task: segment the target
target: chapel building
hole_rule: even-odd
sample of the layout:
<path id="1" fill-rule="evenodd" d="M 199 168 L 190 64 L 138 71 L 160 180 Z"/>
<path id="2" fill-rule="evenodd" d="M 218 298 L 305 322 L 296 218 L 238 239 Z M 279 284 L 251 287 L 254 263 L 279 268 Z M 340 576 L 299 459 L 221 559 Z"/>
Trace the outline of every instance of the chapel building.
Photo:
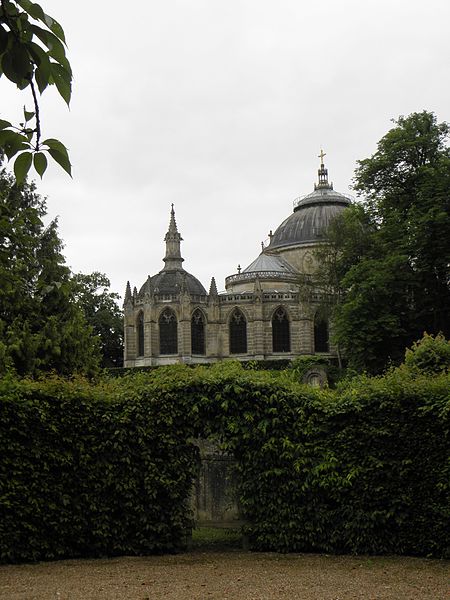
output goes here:
<path id="1" fill-rule="evenodd" d="M 313 192 L 294 201 L 294 210 L 269 237 L 269 244 L 263 247 L 259 256 L 244 269 L 227 277 L 225 281 L 226 292 L 218 293 L 214 277 L 207 292 L 199 280 L 184 269 L 180 246 L 182 239 L 177 227 L 173 205 L 168 230 L 165 237 L 166 251 L 163 270 L 149 277 L 138 291 L 127 283 L 124 305 L 125 332 L 124 349 L 124 367 L 132 367 L 180 363 L 208 363 L 226 359 L 248 360 L 279 359 L 293 359 L 299 355 L 312 354 L 334 355 L 334 350 L 330 342 L 330 325 L 317 315 L 318 302 L 310 299 L 307 303 L 300 292 L 301 276 L 313 273 L 315 263 L 314 248 L 323 243 L 323 234 L 335 216 L 342 212 L 350 203 L 350 198 L 334 190 L 323 162 L 323 151 L 317 182 Z"/>

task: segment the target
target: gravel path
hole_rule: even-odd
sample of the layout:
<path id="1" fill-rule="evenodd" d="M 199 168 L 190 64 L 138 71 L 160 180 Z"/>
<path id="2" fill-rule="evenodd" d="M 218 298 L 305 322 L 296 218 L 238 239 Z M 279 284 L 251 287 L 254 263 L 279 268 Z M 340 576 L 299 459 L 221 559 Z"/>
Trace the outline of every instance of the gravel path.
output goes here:
<path id="1" fill-rule="evenodd" d="M 398 557 L 360 557 L 299 554 L 282 555 L 269 553 L 252 553 L 240 551 L 210 552 L 196 550 L 185 554 L 165 556 L 135 557 L 89 560 L 72 560 L 33 564 L 0 566 L 0 600 L 186 600 L 196 599 L 239 600 L 355 600 L 450 600 L 450 561 L 444 561 Z"/>

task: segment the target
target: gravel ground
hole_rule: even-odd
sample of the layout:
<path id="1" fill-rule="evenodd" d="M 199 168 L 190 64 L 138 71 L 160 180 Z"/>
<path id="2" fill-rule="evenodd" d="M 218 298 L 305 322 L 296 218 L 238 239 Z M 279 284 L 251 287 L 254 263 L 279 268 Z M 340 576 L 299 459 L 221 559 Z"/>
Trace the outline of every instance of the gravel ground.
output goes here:
<path id="1" fill-rule="evenodd" d="M 239 550 L 222 552 L 196 550 L 189 553 L 169 556 L 129 557 L 89 560 L 72 560 L 32 564 L 0 566 L 0 599 L 11 600 L 159 600 L 219 599 L 224 600 L 296 600 L 349 600 L 353 599 L 374 600 L 450 600 L 450 561 L 445 561 L 398 557 L 375 557 L 333 556 L 309 554 L 292 554 L 252 553 Z"/>

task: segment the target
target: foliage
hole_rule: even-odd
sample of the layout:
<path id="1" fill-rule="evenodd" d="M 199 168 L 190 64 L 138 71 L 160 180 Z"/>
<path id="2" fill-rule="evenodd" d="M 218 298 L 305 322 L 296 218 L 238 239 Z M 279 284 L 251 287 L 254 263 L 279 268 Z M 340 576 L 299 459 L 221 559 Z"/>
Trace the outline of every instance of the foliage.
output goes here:
<path id="1" fill-rule="evenodd" d="M 184 404 L 171 394 L 160 396 L 157 402 L 138 379 L 122 393 L 105 384 L 94 387 L 81 380 L 67 381 L 55 378 L 40 382 L 4 380 L 0 383 L 1 434 L 0 439 L 0 520 L 1 560 L 9 562 L 67 557 L 149 553 L 175 550 L 180 547 L 190 525 L 186 504 L 195 468 L 195 447 L 187 440 L 192 437 L 192 426 Z"/>
<path id="2" fill-rule="evenodd" d="M 319 366 L 328 369 L 330 362 L 327 358 L 321 356 L 315 355 L 304 355 L 298 357 L 292 361 L 287 372 L 289 376 L 294 378 L 295 381 L 302 382 L 304 376 L 311 368 Z"/>
<path id="3" fill-rule="evenodd" d="M 33 101 L 33 110 L 24 109 L 23 122 L 16 126 L 4 119 L 0 119 L 0 147 L 9 159 L 18 155 L 13 166 L 17 184 L 23 183 L 32 164 L 38 174 L 42 177 L 47 167 L 47 155 L 51 156 L 70 176 L 71 166 L 66 147 L 59 141 L 53 138 L 41 139 L 41 122 L 37 91 L 42 94 L 49 85 L 54 85 L 65 102 L 69 105 L 71 96 L 72 71 L 65 54 L 65 36 L 62 27 L 55 19 L 45 14 L 41 6 L 28 0 L 0 0 L 0 78 L 2 74 L 21 90 L 30 88 Z"/>
<path id="4" fill-rule="evenodd" d="M 56 220 L 45 227 L 42 219 L 45 214 L 45 203 L 35 192 L 34 185 L 25 184 L 19 187 L 14 183 L 12 177 L 0 170 L 0 374 L 11 368 L 21 375 L 53 370 L 63 374 L 78 372 L 91 374 L 97 370 L 98 350 L 95 339 L 74 299 L 70 273 L 62 255 L 62 243 L 58 236 Z"/>
<path id="5" fill-rule="evenodd" d="M 4 380 L 0 383 L 0 531 L 2 560 L 9 561 L 71 556 L 170 551 L 181 546 L 190 526 L 188 499 L 197 459 L 193 438 L 213 436 L 237 461 L 239 499 L 251 546 L 255 550 L 340 552 L 345 553 L 388 553 L 449 556 L 450 470 L 448 455 L 450 428 L 449 374 L 411 377 L 407 370 L 397 369 L 380 378 L 358 377 L 337 391 L 317 389 L 281 380 L 280 373 L 245 370 L 237 363 L 229 362 L 207 368 L 176 365 L 91 385 L 77 380 L 70 382 L 53 379 L 39 382 Z"/>
<path id="6" fill-rule="evenodd" d="M 425 111 L 399 118 L 392 129 L 380 140 L 376 153 L 371 157 L 360 161 L 354 180 L 355 191 L 364 196 L 362 203 L 345 210 L 329 229 L 326 243 L 317 252 L 319 267 L 314 283 L 319 290 L 325 290 L 324 297 L 335 299 L 328 304 L 335 323 L 334 334 L 335 343 L 347 358 L 350 368 L 375 373 L 382 372 L 390 362 L 397 364 L 402 360 L 404 350 L 426 331 L 436 335 L 440 331 L 448 337 L 450 333 L 450 152 L 447 144 L 450 127 L 445 123 L 438 124 L 434 114 Z"/>
<path id="7" fill-rule="evenodd" d="M 450 371 L 450 341 L 446 340 L 442 334 L 432 336 L 425 333 L 422 339 L 414 343 L 412 347 L 406 350 L 404 366 L 407 370 L 413 373 L 427 374 L 431 375 Z"/>
<path id="8" fill-rule="evenodd" d="M 94 272 L 88 275 L 78 273 L 71 278 L 75 288 L 75 297 L 78 304 L 82 309 L 86 320 L 100 340 L 101 353 L 102 357 L 101 366 L 106 368 L 121 367 L 123 363 L 123 315 L 117 303 L 120 298 L 118 294 L 109 291 L 110 281 L 106 275 L 98 272 Z"/>

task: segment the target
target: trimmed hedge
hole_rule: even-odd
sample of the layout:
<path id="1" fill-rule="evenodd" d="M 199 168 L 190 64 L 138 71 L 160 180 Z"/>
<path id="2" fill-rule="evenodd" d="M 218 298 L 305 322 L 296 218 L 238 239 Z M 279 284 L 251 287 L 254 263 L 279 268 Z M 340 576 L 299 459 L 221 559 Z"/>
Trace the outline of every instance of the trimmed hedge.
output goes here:
<path id="1" fill-rule="evenodd" d="M 448 525 L 450 518 L 449 422 L 450 418 L 449 376 L 415 377 L 398 369 L 381 378 L 360 378 L 336 390 L 321 390 L 291 382 L 285 372 L 279 374 L 247 370 L 235 363 L 222 363 L 209 368 L 168 367 L 127 376 L 92 387 L 84 382 L 27 382 L 3 381 L 0 386 L 0 542 L 2 561 L 11 561 L 61 557 L 162 552 L 180 549 L 190 526 L 188 498 L 198 459 L 193 438 L 213 436 L 236 457 L 239 480 L 238 492 L 252 548 L 259 550 L 353 553 L 394 553 L 450 557 Z"/>
<path id="2" fill-rule="evenodd" d="M 90 386 L 84 382 L 67 382 L 56 379 L 44 382 L 4 381 L 0 384 L 0 555 L 2 561 L 38 560 L 65 557 L 152 553 L 174 551 L 181 546 L 191 527 L 186 502 L 195 473 L 196 449 L 188 440 L 192 435 L 192 426 L 182 405 L 169 395 L 156 401 L 137 386 L 122 393 L 107 386 Z"/>

